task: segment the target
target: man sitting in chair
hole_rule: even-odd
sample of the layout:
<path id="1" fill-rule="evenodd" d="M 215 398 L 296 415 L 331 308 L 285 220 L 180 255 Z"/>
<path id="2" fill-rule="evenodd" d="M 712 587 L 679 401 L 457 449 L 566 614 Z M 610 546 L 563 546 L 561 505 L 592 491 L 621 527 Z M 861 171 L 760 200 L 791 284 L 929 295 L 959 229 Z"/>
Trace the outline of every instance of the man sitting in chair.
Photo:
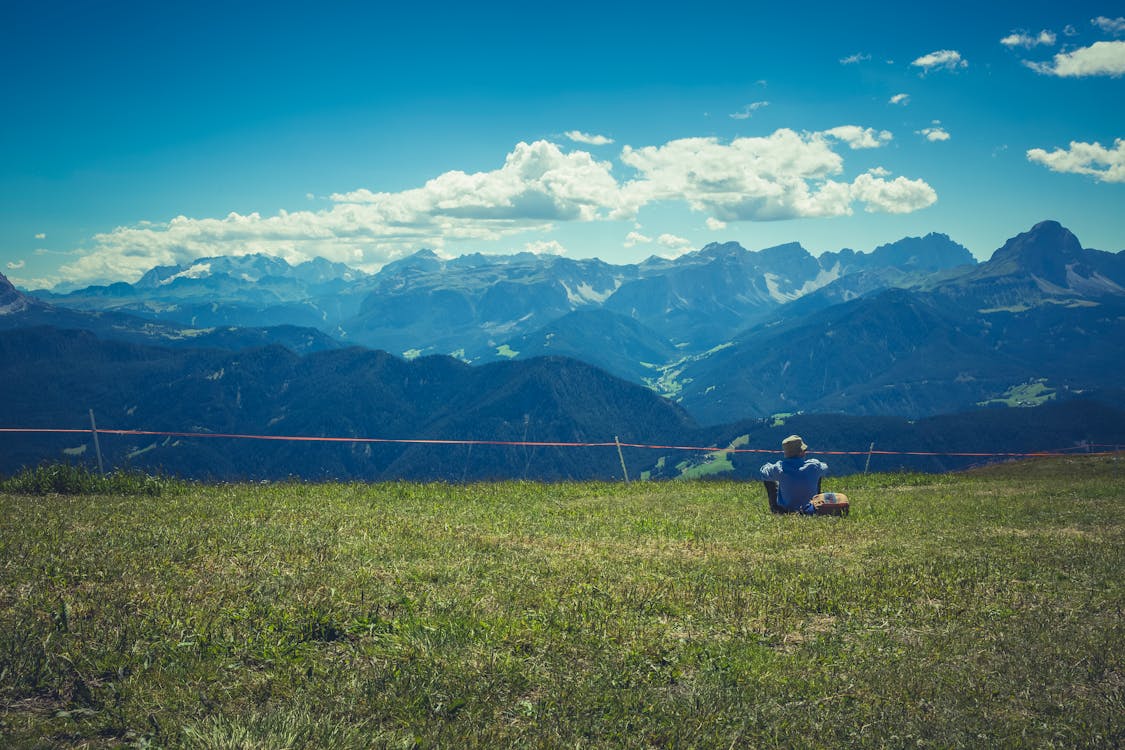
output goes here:
<path id="1" fill-rule="evenodd" d="M 810 515 L 821 513 L 843 514 L 847 512 L 848 500 L 842 493 L 821 493 L 821 480 L 828 470 L 827 464 L 816 459 L 805 457 L 808 447 L 799 435 L 791 435 L 782 442 L 784 457 L 781 461 L 766 464 L 761 467 L 760 473 L 765 485 L 771 513 L 799 513 Z"/>

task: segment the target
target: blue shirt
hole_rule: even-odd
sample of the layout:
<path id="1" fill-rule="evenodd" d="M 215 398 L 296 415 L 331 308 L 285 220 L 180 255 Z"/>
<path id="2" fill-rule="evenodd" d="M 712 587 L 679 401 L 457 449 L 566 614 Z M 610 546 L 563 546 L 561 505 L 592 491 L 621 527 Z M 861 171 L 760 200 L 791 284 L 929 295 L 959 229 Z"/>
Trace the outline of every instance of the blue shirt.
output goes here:
<path id="1" fill-rule="evenodd" d="M 763 465 L 760 470 L 763 481 L 778 481 L 778 504 L 787 511 L 795 511 L 805 504 L 817 494 L 820 478 L 827 474 L 828 465 L 816 459 L 801 457 L 794 457 Z"/>

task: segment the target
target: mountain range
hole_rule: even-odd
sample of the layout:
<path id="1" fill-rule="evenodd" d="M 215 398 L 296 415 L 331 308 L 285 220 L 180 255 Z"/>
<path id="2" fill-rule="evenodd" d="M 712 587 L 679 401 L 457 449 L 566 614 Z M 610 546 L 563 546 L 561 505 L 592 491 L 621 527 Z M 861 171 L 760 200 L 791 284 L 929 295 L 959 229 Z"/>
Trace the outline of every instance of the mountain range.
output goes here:
<path id="1" fill-rule="evenodd" d="M 713 244 L 675 259 L 651 258 L 634 266 L 538 255 L 440 257 L 425 250 L 388 265 L 373 275 L 321 260 L 295 266 L 260 254 L 152 269 L 139 280 L 60 293 L 18 291 L 0 275 L 0 350 L 8 392 L 0 422 L 30 426 L 70 425 L 90 407 L 99 412 L 99 426 L 174 431 L 551 441 L 698 442 L 716 446 L 808 414 L 843 413 L 888 429 L 879 419 L 920 420 L 957 412 L 957 425 L 996 423 L 1002 407 L 1068 401 L 1119 403 L 1125 327 L 1125 254 L 1090 250 L 1059 223 L 1047 220 L 1014 237 L 982 263 L 943 233 L 904 239 L 866 253 L 844 250 L 815 257 L 795 243 L 750 252 L 735 243 Z M 536 478 L 607 476 L 620 464 L 613 452 L 576 464 L 572 452 L 508 447 L 474 447 L 462 463 L 446 447 L 358 444 L 269 449 L 305 476 L 311 469 L 344 476 L 487 477 L 523 463 Z M 255 464 L 268 476 L 284 475 L 285 462 L 245 448 L 182 440 L 178 447 L 130 445 L 119 457 L 229 476 Z M 1072 420 L 1084 407 L 1059 407 L 1057 438 L 1108 440 L 1104 423 L 1092 434 Z M 13 447 L 8 460 L 30 460 L 43 445 L 31 439 Z M 631 470 L 664 471 L 633 455 Z"/>
<path id="2" fill-rule="evenodd" d="M 186 266 L 162 266 L 149 271 L 135 284 L 116 283 L 57 294 L 43 290 L 32 293 L 43 301 L 74 310 L 124 313 L 195 328 L 293 325 L 314 327 L 346 343 L 385 350 L 399 355 L 452 354 L 472 363 L 498 358 L 512 340 L 537 332 L 570 312 L 601 309 L 633 319 L 686 353 L 699 353 L 727 340 L 732 333 L 834 280 L 864 273 L 865 285 L 899 283 L 918 274 L 974 262 L 970 252 L 943 235 L 933 234 L 923 238 L 908 238 L 865 254 L 847 250 L 814 257 L 796 242 L 750 253 L 736 243 L 714 244 L 672 260 L 653 257 L 639 264 L 613 265 L 597 260 L 524 253 L 508 256 L 468 255 L 445 261 L 427 249 L 385 266 L 374 276 L 322 260 L 291 266 L 282 259 L 260 255 L 200 259 Z"/>
<path id="3" fill-rule="evenodd" d="M 815 257 L 796 242 L 751 252 L 734 243 L 713 244 L 671 260 L 654 257 L 633 266 L 526 253 L 509 256 L 469 255 L 447 261 L 426 250 L 389 264 L 373 275 L 321 260 L 292 266 L 281 259 L 258 255 L 203 259 L 186 266 L 156 267 L 136 283 L 91 287 L 66 294 L 36 293 L 52 313 L 31 306 L 18 317 L 22 322 L 89 329 L 138 343 L 189 344 L 236 349 L 241 345 L 279 343 L 302 353 L 355 344 L 409 358 L 446 353 L 472 364 L 549 355 L 575 357 L 674 399 L 704 423 L 809 410 L 918 417 L 966 408 L 997 399 L 1029 382 L 1043 380 L 1056 396 L 1117 385 L 1112 366 L 1119 356 L 1106 342 L 1122 340 L 1120 309 L 1125 300 L 1125 254 L 1084 249 L 1076 237 L 1055 221 L 1046 221 L 1011 239 L 982 264 L 944 233 L 905 239 L 863 253 L 847 249 Z M 97 312 L 101 320 L 83 323 L 72 315 Z"/>
<path id="4" fill-rule="evenodd" d="M 799 410 L 922 416 L 952 411 L 994 399 L 1031 380 L 1045 381 L 1057 395 L 1119 387 L 1123 354 L 1118 342 L 1125 341 L 1125 255 L 1082 249 L 1074 235 L 1055 222 L 1045 222 L 1005 243 L 987 262 L 955 272 L 928 277 L 904 287 L 876 289 L 848 302 L 823 306 L 815 304 L 817 296 L 833 294 L 829 287 L 796 305 L 798 314 L 743 330 L 728 347 L 687 364 L 681 376 L 688 381 L 681 403 L 704 421 L 714 421 L 736 409 L 758 415 Z"/>

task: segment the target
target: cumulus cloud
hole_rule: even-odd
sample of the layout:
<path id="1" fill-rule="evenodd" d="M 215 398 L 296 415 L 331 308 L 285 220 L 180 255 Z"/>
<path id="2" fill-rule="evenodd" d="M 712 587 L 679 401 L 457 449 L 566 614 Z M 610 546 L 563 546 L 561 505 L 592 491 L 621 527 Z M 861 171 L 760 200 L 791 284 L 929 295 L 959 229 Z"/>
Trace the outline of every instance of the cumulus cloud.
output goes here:
<path id="1" fill-rule="evenodd" d="M 589 134 L 576 130 L 566 131 L 564 135 L 573 142 L 597 146 L 612 144 L 614 140 L 603 135 Z"/>
<path id="2" fill-rule="evenodd" d="M 934 70 L 955 70 L 968 67 L 968 63 L 957 50 L 937 50 L 914 60 L 910 65 L 922 68 L 924 73 Z"/>
<path id="3" fill-rule="evenodd" d="M 947 141 L 951 139 L 950 135 L 941 125 L 940 121 L 934 121 L 931 127 L 925 128 L 915 132 L 925 138 L 930 142 L 938 142 Z"/>
<path id="4" fill-rule="evenodd" d="M 727 227 L 726 223 L 713 217 L 708 217 L 705 222 L 708 229 L 715 231 L 721 231 Z"/>
<path id="5" fill-rule="evenodd" d="M 558 146 L 547 141 L 538 141 L 530 144 L 520 142 L 507 157 L 504 165 L 499 170 L 469 174 L 459 171 L 447 172 L 429 181 L 421 188 L 395 193 L 374 193 L 365 189 L 330 196 L 334 202 L 375 207 L 378 215 L 371 217 L 394 225 L 414 226 L 419 222 L 428 223 L 438 216 L 446 219 L 487 223 L 512 221 L 594 220 L 604 207 L 612 205 L 618 187 L 609 163 L 596 161 L 589 153 L 582 151 L 563 153 Z"/>
<path id="6" fill-rule="evenodd" d="M 656 239 L 657 243 L 667 248 L 674 250 L 680 250 L 690 248 L 692 244 L 691 240 L 668 233 L 663 233 Z"/>
<path id="7" fill-rule="evenodd" d="M 1046 30 L 1042 30 L 1039 34 L 1034 36 L 1025 32 L 1014 32 L 1000 40 L 1001 44 L 1010 48 L 1019 47 L 1027 49 L 1042 45 L 1047 46 L 1053 46 L 1056 42 L 1056 34 Z"/>
<path id="8" fill-rule="evenodd" d="M 38 233 L 34 235 L 35 239 L 40 240 L 46 239 L 46 234 L 44 233 Z"/>
<path id="9" fill-rule="evenodd" d="M 857 64 L 871 59 L 871 54 L 857 53 L 840 59 L 840 64 L 846 65 Z"/>
<path id="10" fill-rule="evenodd" d="M 526 243 L 524 247 L 524 251 L 539 255 L 563 255 L 567 253 L 566 249 L 562 244 L 555 240 L 541 240 Z"/>
<path id="11" fill-rule="evenodd" d="M 741 111 L 728 115 L 733 119 L 743 120 L 752 117 L 753 113 L 758 110 L 769 105 L 769 101 L 758 101 L 746 105 Z"/>
<path id="12" fill-rule="evenodd" d="M 909 103 L 910 96 L 905 93 L 894 94 L 889 100 L 889 104 L 904 105 Z"/>
<path id="13" fill-rule="evenodd" d="M 641 178 L 625 185 L 626 202 L 638 205 L 665 200 L 685 200 L 692 209 L 703 212 L 720 221 L 760 221 L 850 215 L 854 201 L 868 202 L 868 210 L 886 210 L 894 195 L 878 195 L 872 180 L 884 181 L 867 175 L 858 185 L 831 179 L 843 171 L 843 158 L 831 148 L 836 141 L 844 141 L 854 148 L 878 146 L 890 140 L 889 133 L 849 126 L 822 132 L 802 134 L 783 128 L 769 136 L 735 139 L 727 145 L 714 138 L 684 138 L 658 146 L 623 150 L 621 161 L 637 170 Z M 906 212 L 931 201 L 932 190 L 926 185 L 927 195 L 912 195 L 903 205 Z M 908 192 L 900 182 L 900 195 Z M 878 196 L 877 202 L 867 201 L 870 196 Z"/>
<path id="14" fill-rule="evenodd" d="M 7 269 L 12 270 L 18 270 L 23 268 L 26 264 L 25 260 L 21 259 L 20 260 L 8 262 L 6 265 Z"/>
<path id="15" fill-rule="evenodd" d="M 1069 52 L 1056 54 L 1051 62 L 1039 62 L 1025 61 L 1025 65 L 1038 73 L 1063 77 L 1109 76 L 1118 77 L 1125 73 L 1125 41 L 1099 41 L 1088 47 L 1080 48 Z"/>
<path id="16" fill-rule="evenodd" d="M 1100 29 L 1104 32 L 1116 35 L 1125 33 L 1125 17 L 1120 17 L 1112 19 L 1104 16 L 1101 16 L 1091 19 L 1091 24 Z"/>
<path id="17" fill-rule="evenodd" d="M 1040 148 L 1033 148 L 1026 152 L 1029 161 L 1040 164 L 1055 172 L 1090 175 L 1100 182 L 1113 183 L 1125 183 L 1125 139 L 1117 138 L 1112 148 L 1106 148 L 1097 142 L 1089 143 L 1072 141 L 1067 149 L 1059 149 L 1049 152 Z"/>
<path id="18" fill-rule="evenodd" d="M 913 180 L 902 177 L 888 180 L 874 174 L 869 173 L 858 176 L 851 187 L 853 197 L 865 203 L 865 211 L 870 213 L 881 212 L 900 214 L 909 213 L 932 205 L 937 199 L 936 192 L 925 182 L 917 179 Z"/>
<path id="19" fill-rule="evenodd" d="M 629 248 L 633 247 L 639 244 L 650 244 L 654 241 L 651 238 L 636 231 L 632 231 L 627 234 L 624 243 L 624 247 Z"/>
<path id="20" fill-rule="evenodd" d="M 889 131 L 876 131 L 871 128 L 862 128 L 858 126 L 840 126 L 822 132 L 822 135 L 837 139 L 845 143 L 853 150 L 858 149 L 879 148 L 894 138 Z"/>

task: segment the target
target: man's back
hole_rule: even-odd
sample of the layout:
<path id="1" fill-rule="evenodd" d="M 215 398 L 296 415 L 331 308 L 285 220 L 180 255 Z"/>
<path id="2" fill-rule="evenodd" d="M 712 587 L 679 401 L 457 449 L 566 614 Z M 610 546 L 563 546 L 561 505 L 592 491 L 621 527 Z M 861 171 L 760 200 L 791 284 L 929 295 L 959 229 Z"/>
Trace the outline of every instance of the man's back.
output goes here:
<path id="1" fill-rule="evenodd" d="M 763 481 L 773 481 L 778 483 L 778 503 L 784 511 L 795 511 L 810 501 L 819 491 L 820 480 L 827 472 L 828 468 L 826 464 L 816 459 L 806 457 L 802 455 L 783 459 L 773 463 L 768 463 L 762 466 L 760 471 Z"/>

